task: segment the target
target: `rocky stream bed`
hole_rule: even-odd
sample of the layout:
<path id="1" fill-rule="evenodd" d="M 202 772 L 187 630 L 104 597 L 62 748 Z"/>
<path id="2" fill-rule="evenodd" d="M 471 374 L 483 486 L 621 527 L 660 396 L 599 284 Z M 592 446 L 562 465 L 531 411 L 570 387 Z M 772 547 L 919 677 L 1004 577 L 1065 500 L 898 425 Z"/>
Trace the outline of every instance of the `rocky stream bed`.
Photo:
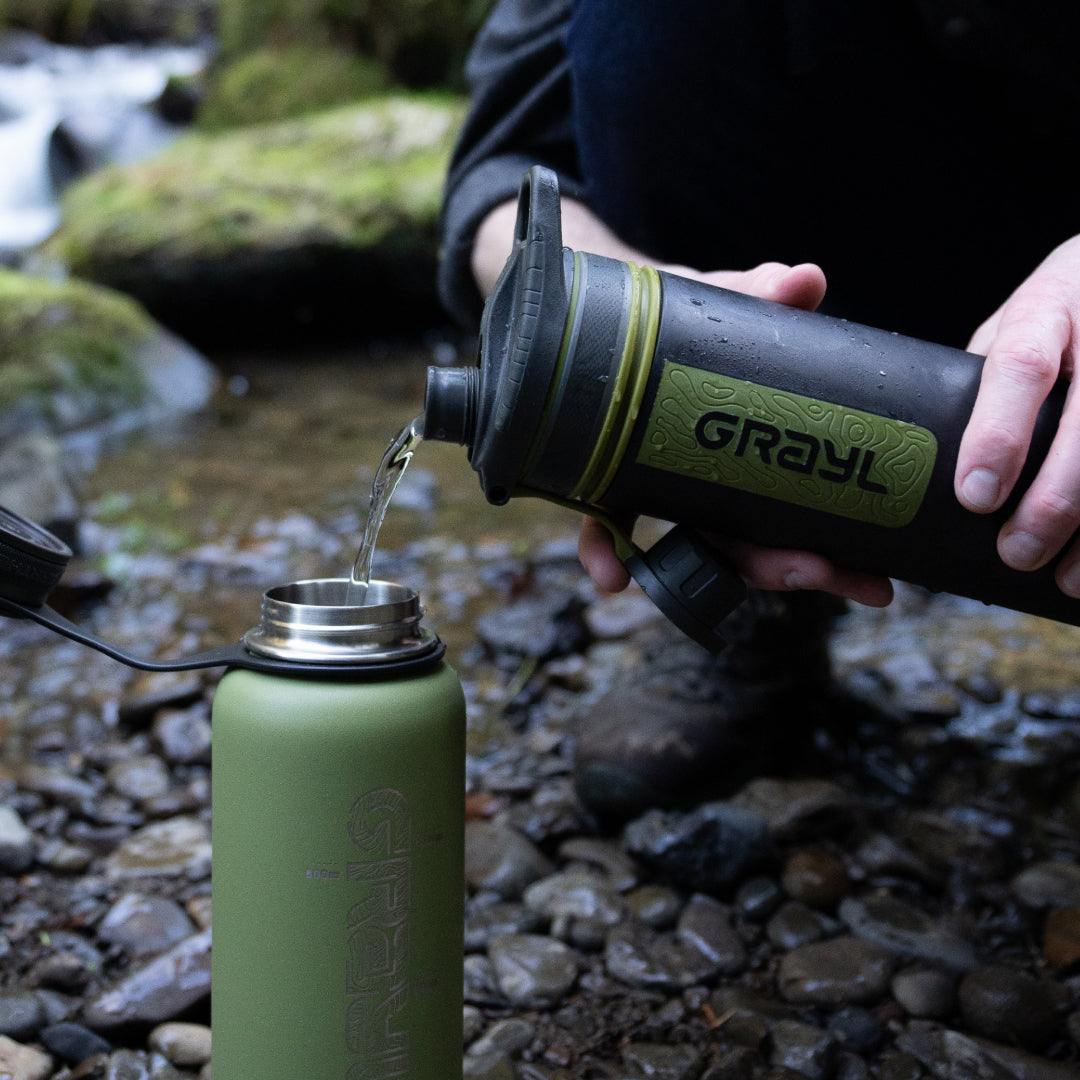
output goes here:
<path id="1" fill-rule="evenodd" d="M 572 787 L 576 724 L 665 631 L 641 596 L 598 597 L 574 560 L 575 522 L 549 506 L 486 507 L 457 447 L 423 447 L 397 495 L 376 558 L 377 575 L 417 586 L 465 684 L 470 716 L 463 1040 L 463 1075 L 484 1080 L 864 1080 L 1062 1080 L 1080 1075 L 1080 693 L 1075 676 L 1079 631 L 905 588 L 889 611 L 856 610 L 838 619 L 830 651 L 845 706 L 809 701 L 792 723 L 810 729 L 798 766 L 754 777 L 731 797 L 678 811 L 651 811 L 618 830 L 591 821 Z M 17 1080 L 171 1080 L 211 1076 L 211 674 L 141 675 L 26 623 L 0 622 L 0 1075 Z M 416 411 L 426 354 L 385 353 L 299 364 L 238 357 L 225 362 L 227 387 L 205 416 L 104 451 L 80 485 L 79 558 L 56 602 L 105 637 L 148 654 L 178 653 L 234 639 L 255 619 L 260 590 L 284 580 L 345 573 L 356 547 L 366 489 L 383 444 Z"/>

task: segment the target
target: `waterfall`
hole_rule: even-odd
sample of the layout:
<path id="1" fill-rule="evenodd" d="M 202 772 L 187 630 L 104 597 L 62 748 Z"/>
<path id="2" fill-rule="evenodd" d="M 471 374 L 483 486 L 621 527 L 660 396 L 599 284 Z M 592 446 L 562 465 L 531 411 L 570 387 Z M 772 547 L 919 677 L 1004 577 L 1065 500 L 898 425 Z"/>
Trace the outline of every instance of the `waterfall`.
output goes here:
<path id="1" fill-rule="evenodd" d="M 113 162 L 126 163 L 150 156 L 174 137 L 176 130 L 157 115 L 152 106 L 170 77 L 194 74 L 204 66 L 208 51 L 202 47 L 112 45 L 93 48 L 58 47 L 27 35 L 0 35 L 0 43 L 11 46 L 0 50 L 0 255 L 32 247 L 50 234 L 59 222 L 58 190 L 73 174 Z"/>
<path id="2" fill-rule="evenodd" d="M 59 118 L 52 109 L 43 108 L 0 124 L 0 249 L 18 250 L 32 246 L 50 234 L 58 223 L 59 215 L 53 183 L 50 175 L 48 147 Z"/>

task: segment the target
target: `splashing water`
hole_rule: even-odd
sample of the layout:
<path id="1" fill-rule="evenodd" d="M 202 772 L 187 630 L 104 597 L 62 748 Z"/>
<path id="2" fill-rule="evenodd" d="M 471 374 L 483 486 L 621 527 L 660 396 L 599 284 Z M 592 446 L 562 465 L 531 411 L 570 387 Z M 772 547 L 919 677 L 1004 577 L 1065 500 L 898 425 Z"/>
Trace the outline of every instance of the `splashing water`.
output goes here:
<path id="1" fill-rule="evenodd" d="M 390 501 L 423 435 L 423 415 L 407 424 L 390 443 L 380 462 L 372 487 L 367 518 L 360 546 L 351 572 L 344 602 L 346 606 L 361 606 L 365 601 L 377 538 Z"/>

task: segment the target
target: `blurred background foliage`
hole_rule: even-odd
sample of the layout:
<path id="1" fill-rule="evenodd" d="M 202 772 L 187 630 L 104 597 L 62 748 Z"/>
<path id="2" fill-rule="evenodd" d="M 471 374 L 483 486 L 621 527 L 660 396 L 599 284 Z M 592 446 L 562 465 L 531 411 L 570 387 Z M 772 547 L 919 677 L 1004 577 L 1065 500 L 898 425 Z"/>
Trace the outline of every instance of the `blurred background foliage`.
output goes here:
<path id="1" fill-rule="evenodd" d="M 277 71 L 283 82 L 305 76 L 315 89 L 317 102 L 324 105 L 332 87 L 340 95 L 333 103 L 387 87 L 463 89 L 463 64 L 472 39 L 494 0 L 0 0 L 0 28 L 28 29 L 58 43 L 91 44 L 121 40 L 189 42 L 213 33 L 219 53 L 212 75 L 233 89 L 253 90 L 265 84 L 267 66 L 276 56 L 283 61 Z"/>

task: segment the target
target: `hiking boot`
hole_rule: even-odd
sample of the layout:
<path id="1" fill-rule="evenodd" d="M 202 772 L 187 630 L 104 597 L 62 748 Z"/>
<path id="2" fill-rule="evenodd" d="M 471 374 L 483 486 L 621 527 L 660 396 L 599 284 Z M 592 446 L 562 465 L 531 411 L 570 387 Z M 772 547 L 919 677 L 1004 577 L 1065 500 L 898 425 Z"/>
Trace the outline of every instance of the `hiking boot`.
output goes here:
<path id="1" fill-rule="evenodd" d="M 780 593 L 751 590 L 747 600 L 724 624 L 730 647 L 720 656 L 706 652 L 665 621 L 657 621 L 643 633 L 624 681 L 605 695 L 579 723 L 576 740 L 574 782 L 581 802 L 601 821 L 615 825 L 653 808 L 688 806 L 730 794 L 758 772 L 779 768 L 806 744 L 827 705 L 831 686 L 826 632 L 833 617 L 844 609 L 841 602 L 819 593 Z"/>

